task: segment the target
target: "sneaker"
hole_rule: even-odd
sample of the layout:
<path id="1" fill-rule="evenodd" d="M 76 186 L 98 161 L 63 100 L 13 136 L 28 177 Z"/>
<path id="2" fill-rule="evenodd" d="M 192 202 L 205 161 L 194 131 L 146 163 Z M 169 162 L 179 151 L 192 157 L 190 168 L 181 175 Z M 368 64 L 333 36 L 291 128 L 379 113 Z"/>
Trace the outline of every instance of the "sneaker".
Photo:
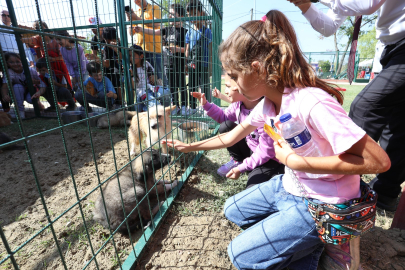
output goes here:
<path id="1" fill-rule="evenodd" d="M 178 114 L 181 110 L 179 107 L 177 107 L 171 112 L 171 116 L 172 114 L 173 116 Z"/>
<path id="2" fill-rule="evenodd" d="M 56 107 L 55 107 L 52 106 L 47 108 L 43 111 L 48 112 L 56 112 Z"/>
<path id="3" fill-rule="evenodd" d="M 236 167 L 241 164 L 242 164 L 242 162 L 234 161 L 232 157 L 231 160 L 225 164 L 220 167 L 217 171 L 217 174 L 222 177 L 226 177 L 226 174 L 232 169 Z"/>
<path id="4" fill-rule="evenodd" d="M 75 105 L 73 106 L 68 106 L 66 107 L 66 111 L 75 111 L 77 106 Z"/>

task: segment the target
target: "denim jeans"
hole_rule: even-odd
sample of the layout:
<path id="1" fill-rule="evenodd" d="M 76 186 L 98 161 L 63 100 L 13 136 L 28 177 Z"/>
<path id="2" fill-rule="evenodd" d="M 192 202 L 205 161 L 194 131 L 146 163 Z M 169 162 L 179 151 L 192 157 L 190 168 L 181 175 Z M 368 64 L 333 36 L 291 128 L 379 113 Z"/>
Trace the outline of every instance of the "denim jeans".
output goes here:
<path id="1" fill-rule="evenodd" d="M 31 96 L 26 87 L 20 84 L 14 84 L 13 87 L 15 98 L 16 99 L 15 101 L 19 111 L 24 111 L 24 100 L 31 104 L 32 104 Z"/>
<path id="2" fill-rule="evenodd" d="M 103 92 L 98 92 L 96 96 L 93 96 L 86 92 L 86 102 L 89 103 L 93 104 L 100 107 L 107 108 L 105 100 L 105 93 Z M 83 93 L 82 91 L 79 91 L 75 93 L 75 97 L 78 102 L 79 102 L 81 106 L 84 106 L 84 102 Z M 108 107 L 111 109 L 113 105 L 115 100 L 112 98 L 107 98 L 108 103 Z"/>
<path id="3" fill-rule="evenodd" d="M 267 182 L 256 185 L 243 191 L 228 199 L 225 204 L 224 211 L 227 218 L 239 226 L 251 226 L 234 239 L 228 246 L 228 256 L 237 269 L 282 269 L 286 267 L 290 269 L 309 270 L 316 270 L 324 246 L 318 236 L 315 223 L 308 211 L 307 207 L 301 198 L 288 193 L 283 187 L 282 180 L 283 175 L 277 175 Z"/>
<path id="4" fill-rule="evenodd" d="M 150 108 L 155 106 L 160 105 L 160 102 L 156 99 L 154 94 L 152 91 L 148 90 L 146 92 L 146 98 L 142 100 L 140 96 L 137 96 L 137 109 L 139 112 L 146 111 Z"/>
<path id="5" fill-rule="evenodd" d="M 164 80 L 163 81 L 163 86 L 168 86 L 168 82 L 166 77 L 164 73 L 164 70 L 162 66 L 163 65 L 162 60 L 162 56 L 160 53 L 156 53 L 148 52 L 145 51 L 144 54 L 145 59 L 153 66 L 157 78 Z"/>

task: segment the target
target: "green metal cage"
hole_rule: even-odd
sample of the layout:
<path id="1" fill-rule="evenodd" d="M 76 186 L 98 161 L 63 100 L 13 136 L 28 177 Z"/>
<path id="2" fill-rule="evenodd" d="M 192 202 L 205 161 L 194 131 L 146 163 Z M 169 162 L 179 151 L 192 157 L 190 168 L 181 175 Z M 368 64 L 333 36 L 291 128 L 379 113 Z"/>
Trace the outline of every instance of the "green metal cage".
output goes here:
<path id="1" fill-rule="evenodd" d="M 223 0 L 200 0 L 196 9 L 186 0 L 137 1 L 121 0 L 86 0 L 82 1 L 64 0 L 53 1 L 43 0 L 7 1 L 3 8 L 8 10 L 11 25 L 0 24 L 0 34 L 15 43 L 2 43 L 0 55 L 2 110 L 12 116 L 14 124 L 0 128 L 0 182 L 2 187 L 0 191 L 0 268 L 5 269 L 133 269 L 139 262 L 140 255 L 164 219 L 181 188 L 203 152 L 185 154 L 168 148 L 171 162 L 163 165 L 163 139 L 180 139 L 186 142 L 196 141 L 215 135 L 219 126 L 205 115 L 200 102 L 191 96 L 190 92 L 203 92 L 209 101 L 219 105 L 221 101 L 211 97 L 211 88 L 221 89 L 221 65 L 218 55 L 218 48 L 222 38 Z M 116 182 L 119 191 L 114 197 L 123 217 L 116 229 L 112 229 L 112 221 L 107 217 L 108 226 L 102 226 L 92 218 L 99 197 L 105 212 L 109 198 L 106 194 L 107 186 Z M 135 206 L 130 209 L 126 208 L 124 178 L 127 172 L 132 178 L 132 191 L 137 197 L 135 175 L 140 172 L 145 196 L 137 198 Z M 146 227 L 148 221 L 138 217 L 137 228 L 122 234 L 119 229 L 132 226 L 130 217 L 134 215 L 142 216 L 140 204 L 148 202 L 149 215 L 158 209 Z M 147 165 L 145 159 L 152 150 L 159 152 L 160 166 L 151 165 L 154 182 L 153 187 L 148 187 Z M 131 154 L 132 145 L 129 134 L 142 139 L 135 152 Z M 159 181 L 166 181 L 164 192 L 157 195 Z M 171 32 L 173 28 L 183 29 L 180 34 Z M 166 109 L 162 115 L 160 108 Z M 155 133 L 158 139 L 152 139 Z"/>

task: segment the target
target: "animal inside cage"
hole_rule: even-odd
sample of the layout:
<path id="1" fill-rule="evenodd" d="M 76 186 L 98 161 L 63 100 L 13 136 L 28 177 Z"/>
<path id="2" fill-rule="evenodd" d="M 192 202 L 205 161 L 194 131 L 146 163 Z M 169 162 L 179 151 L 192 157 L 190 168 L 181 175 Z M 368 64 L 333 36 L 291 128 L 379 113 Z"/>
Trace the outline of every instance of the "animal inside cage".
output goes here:
<path id="1" fill-rule="evenodd" d="M 76 1 L 70 0 L 48 1 L 20 1 L 2 0 L 2 9 L 8 12 L 0 26 L 1 108 L 0 117 L 10 117 L 14 124 L 5 121 L 0 138 L 0 182 L 2 187 L 0 191 L 0 266 L 5 269 L 130 269 L 137 261 L 141 252 L 162 220 L 202 153 L 182 153 L 164 147 L 163 140 L 179 139 L 180 126 L 198 122 L 193 141 L 216 134 L 218 125 L 205 116 L 199 103 L 189 92 L 204 92 L 210 101 L 217 102 L 210 97 L 211 89 L 221 87 L 221 66 L 218 56 L 218 46 L 222 39 L 222 0 L 180 1 L 122 1 Z M 162 47 L 171 51 L 164 61 Z"/>

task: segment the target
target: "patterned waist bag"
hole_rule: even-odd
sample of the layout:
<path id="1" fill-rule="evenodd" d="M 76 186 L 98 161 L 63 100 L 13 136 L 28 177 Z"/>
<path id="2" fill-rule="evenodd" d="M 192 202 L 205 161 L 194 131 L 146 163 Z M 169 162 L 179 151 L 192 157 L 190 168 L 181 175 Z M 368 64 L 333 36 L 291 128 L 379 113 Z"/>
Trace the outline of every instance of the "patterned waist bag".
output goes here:
<path id="1" fill-rule="evenodd" d="M 308 207 L 309 212 L 316 223 L 318 234 L 323 243 L 329 244 L 340 245 L 350 241 L 352 239 L 359 236 L 374 227 L 376 215 L 376 208 L 377 196 L 376 192 L 369 187 L 365 182 L 361 181 L 360 187 L 361 191 L 361 197 L 349 200 L 339 204 L 318 204 L 305 197 L 304 201 Z"/>

